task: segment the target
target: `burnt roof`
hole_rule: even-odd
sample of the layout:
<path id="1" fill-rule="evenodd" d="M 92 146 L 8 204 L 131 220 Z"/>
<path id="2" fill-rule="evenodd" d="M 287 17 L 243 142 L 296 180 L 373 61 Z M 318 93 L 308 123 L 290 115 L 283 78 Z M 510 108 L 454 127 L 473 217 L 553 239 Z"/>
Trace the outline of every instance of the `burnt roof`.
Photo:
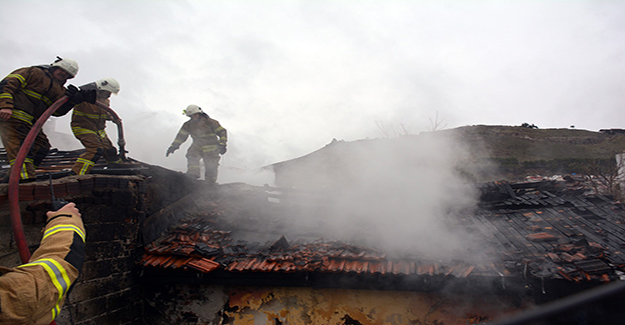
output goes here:
<path id="1" fill-rule="evenodd" d="M 37 181 L 19 184 L 19 201 L 49 200 L 51 195 L 50 185 L 52 185 L 54 194 L 58 197 L 71 196 L 76 195 L 96 189 L 105 188 L 117 188 L 126 189 L 131 179 L 138 175 L 148 176 L 158 172 L 159 167 L 150 165 L 130 158 L 124 163 L 109 168 L 103 158 L 98 161 L 88 175 L 71 175 L 71 169 L 76 160 L 85 150 L 62 151 L 52 148 L 37 170 Z M 0 206 L 8 201 L 8 173 L 11 169 L 7 159 L 5 148 L 0 148 L 0 178 L 4 181 L 0 185 Z M 145 184 L 141 183 L 143 192 Z M 178 174 L 172 171 L 172 175 Z M 54 183 L 50 179 L 55 179 Z"/>
<path id="2" fill-rule="evenodd" d="M 48 180 L 48 173 L 53 174 L 53 178 L 63 177 L 69 175 L 72 167 L 79 156 L 85 152 L 85 149 L 81 149 L 68 151 L 62 151 L 55 148 L 52 148 L 42 162 L 37 168 L 37 181 Z M 143 169 L 148 165 L 128 157 L 127 165 L 122 168 L 108 168 L 106 162 L 102 156 L 92 168 L 91 173 L 96 174 L 125 175 L 137 173 L 139 169 Z M 10 169 L 10 164 L 7 159 L 6 150 L 0 147 L 0 174 L 8 173 Z"/>
<path id="3" fill-rule="evenodd" d="M 521 279 L 560 280 L 570 282 L 604 282 L 622 278 L 625 265 L 625 212 L 621 203 L 609 196 L 586 193 L 586 189 L 569 176 L 568 181 L 508 182 L 493 182 L 478 185 L 481 193 L 479 208 L 469 215 L 457 216 L 457 223 L 483 239 L 488 245 L 492 258 L 488 260 L 459 259 L 440 260 L 435 257 L 394 257 L 374 248 L 326 239 L 299 240 L 292 242 L 285 237 L 277 237 L 263 244 L 237 239 L 233 232 L 240 230 L 236 224 L 216 221 L 215 216 L 223 217 L 222 201 L 205 205 L 200 214 L 189 214 L 161 237 L 146 244 L 145 252 L 138 264 L 143 270 L 159 276 L 172 272 L 186 276 L 190 272 L 209 275 L 203 279 L 229 280 L 240 283 L 263 277 L 270 279 L 277 285 L 308 285 L 314 280 L 318 284 L 324 282 L 358 278 L 367 285 L 380 284 L 380 289 L 388 289 L 388 283 L 379 278 L 394 282 L 394 288 L 421 288 L 448 285 L 447 281 L 458 279 L 468 282 L 479 282 L 483 279 Z M 287 206 L 291 198 L 303 195 L 315 195 L 314 191 L 303 193 L 288 189 L 246 186 L 244 190 L 226 184 L 212 187 L 212 191 L 234 191 L 241 195 L 272 206 Z M 53 172 L 57 177 L 64 176 L 84 150 L 64 151 L 52 150 L 38 170 L 39 174 L 47 179 L 46 172 Z M 135 173 L 149 166 L 130 159 L 137 165 L 124 169 L 108 169 L 101 160 L 95 167 L 93 173 L 120 175 Z M 1 151 L 0 160 L 4 158 L 2 169 L 8 170 L 5 153 Z M 255 222 L 272 222 L 265 214 Z M 170 281 L 180 281 L 181 278 L 165 276 Z M 195 200 L 207 201 L 207 197 L 199 196 Z M 225 202 L 234 205 L 238 202 Z"/>
<path id="4" fill-rule="evenodd" d="M 194 273 L 208 275 L 203 279 L 238 279 L 242 281 L 260 277 L 305 276 L 307 280 L 298 284 L 309 285 L 312 278 L 323 279 L 334 276 L 357 277 L 371 285 L 371 279 L 395 279 L 401 288 L 407 288 L 406 280 L 422 289 L 427 279 L 439 281 L 439 286 L 448 285 L 447 281 L 462 279 L 466 282 L 480 282 L 486 279 L 501 281 L 505 278 L 526 281 L 549 279 L 570 282 L 603 282 L 619 279 L 624 272 L 625 258 L 622 251 L 625 246 L 625 213 L 621 204 L 604 195 L 586 195 L 578 182 L 541 181 L 516 183 L 496 182 L 479 185 L 482 194 L 478 210 L 468 215 L 458 216 L 458 223 L 481 237 L 493 252 L 490 260 L 438 260 L 434 258 L 401 258 L 389 256 L 384 252 L 368 247 L 324 239 L 291 243 L 284 237 L 262 244 L 233 239 L 231 231 L 220 229 L 213 219 L 195 216 L 184 220 L 173 227 L 162 237 L 148 244 L 139 265 L 145 270 L 160 270 L 166 273 L 153 273 L 157 277 L 167 273 L 178 274 Z M 267 192 L 267 199 L 279 192 L 288 190 L 265 187 L 257 190 Z M 286 196 L 281 199 L 283 205 L 287 203 Z M 214 215 L 209 211 L 205 211 L 205 215 Z"/>

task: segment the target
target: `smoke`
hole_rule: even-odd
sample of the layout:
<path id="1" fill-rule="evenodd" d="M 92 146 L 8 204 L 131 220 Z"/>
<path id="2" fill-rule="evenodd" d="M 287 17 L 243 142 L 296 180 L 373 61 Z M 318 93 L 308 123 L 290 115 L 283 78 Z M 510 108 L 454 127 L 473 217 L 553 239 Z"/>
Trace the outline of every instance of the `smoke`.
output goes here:
<path id="1" fill-rule="evenodd" d="M 319 198 L 301 204 L 308 207 L 314 206 L 319 209 L 302 209 L 292 221 L 291 228 L 315 226 L 315 233 L 356 244 L 368 245 L 389 251 L 396 255 L 408 255 L 440 259 L 466 257 L 467 251 L 472 249 L 469 234 L 456 224 L 459 217 L 470 215 L 474 210 L 476 202 L 474 188 L 459 170 L 459 165 L 470 156 L 465 146 L 449 133 L 434 132 L 415 136 L 408 136 L 392 139 L 365 140 L 347 143 L 338 141 L 310 156 L 326 156 L 315 160 L 319 165 L 331 162 L 331 166 L 315 166 L 311 163 L 303 163 L 305 170 L 312 174 L 305 175 L 304 169 L 288 174 L 303 180 L 298 186 L 306 186 L 307 181 L 315 178 Z M 334 148 L 342 158 L 330 158 L 331 153 Z M 332 169 L 328 178 L 322 170 Z M 325 179 L 325 186 L 321 185 L 319 179 Z M 297 181 L 291 179 L 292 185 Z"/>
<path id="2" fill-rule="evenodd" d="M 185 119 L 180 112 L 189 104 L 198 104 L 230 132 L 232 140 L 221 166 L 248 170 L 307 154 L 334 138 L 353 140 L 379 135 L 374 120 L 389 125 L 401 125 L 412 132 L 425 130 L 436 113 L 451 127 L 474 124 L 515 125 L 527 122 L 546 127 L 611 128 L 622 114 L 625 70 L 622 15 L 625 4 L 617 1 L 539 2 L 388 1 L 367 3 L 302 1 L 269 3 L 186 1 L 118 1 L 115 5 L 102 1 L 69 1 L 62 6 L 50 1 L 29 2 L 5 0 L 0 21 L 9 22 L 15 12 L 29 12 L 29 25 L 4 23 L 0 44 L 4 50 L 0 70 L 5 75 L 20 67 L 49 63 L 58 55 L 77 60 L 81 68 L 76 78 L 68 82 L 79 86 L 107 76 L 118 79 L 122 91 L 110 103 L 124 121 L 128 157 L 182 172 L 186 167 L 184 148 L 165 159 L 165 151 Z M 71 135 L 68 119 L 57 122 L 57 131 Z M 41 33 L 52 25 L 59 33 Z M 114 125 L 107 132 L 115 138 Z"/>
<path id="3" fill-rule="evenodd" d="M 15 12 L 28 12 L 29 24 L 4 24 L 0 44 L 4 50 L 0 70 L 5 75 L 19 67 L 51 62 L 58 55 L 78 60 L 81 70 L 69 83 L 82 85 L 104 77 L 115 77 L 121 84 L 121 91 L 110 103 L 123 120 L 129 158 L 183 172 L 186 167 L 185 152 L 190 140 L 166 159 L 165 151 L 186 119 L 180 112 L 189 104 L 198 104 L 229 131 L 230 143 L 221 163 L 220 183 L 244 181 L 255 185 L 271 184 L 271 174 L 257 173 L 259 167 L 304 155 L 320 147 L 334 137 L 351 141 L 378 135 L 374 120 L 387 125 L 401 125 L 412 132 L 423 131 L 438 112 L 449 128 L 472 124 L 515 125 L 525 122 L 547 127 L 609 128 L 622 119 L 625 45 L 622 41 L 624 2 L 581 1 L 577 2 L 399 1 L 358 3 L 303 1 L 266 3 L 190 1 L 119 1 L 114 5 L 101 1 L 70 1 L 61 6 L 54 2 L 5 0 L 0 21 L 11 22 Z M 307 211 L 296 217 L 295 224 L 316 223 L 319 229 L 348 238 L 421 253 L 442 250 L 451 253 L 463 244 L 464 237 L 448 230 L 448 206 L 461 212 L 471 210 L 473 192 L 465 186 L 454 164 L 467 154 L 459 143 L 449 140 L 404 140 L 392 145 L 380 139 L 372 149 L 353 149 L 350 160 L 333 163 L 315 162 L 339 171 L 305 175 L 311 185 L 330 173 L 333 192 L 324 193 L 331 208 L 315 212 Z M 70 138 L 62 141 L 51 137 L 52 146 L 78 150 L 81 146 Z M 72 137 L 67 116 L 56 122 L 56 130 Z M 116 142 L 115 128 L 109 124 L 108 135 Z M 58 33 L 41 33 L 53 26 Z"/>

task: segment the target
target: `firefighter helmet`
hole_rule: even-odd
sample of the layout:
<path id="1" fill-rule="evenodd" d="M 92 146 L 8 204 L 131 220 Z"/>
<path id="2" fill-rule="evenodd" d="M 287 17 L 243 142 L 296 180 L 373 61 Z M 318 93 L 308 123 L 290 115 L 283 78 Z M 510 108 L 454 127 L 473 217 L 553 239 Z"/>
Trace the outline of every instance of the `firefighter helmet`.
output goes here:
<path id="1" fill-rule="evenodd" d="M 56 67 L 60 68 L 66 72 L 72 77 L 70 78 L 74 78 L 78 72 L 79 68 L 78 63 L 74 60 L 65 58 L 65 59 L 58 56 L 57 55 L 57 59 L 51 64 L 51 67 Z"/>
<path id="2" fill-rule="evenodd" d="M 199 106 L 191 104 L 192 105 L 187 106 L 187 108 L 182 113 L 190 117 L 191 116 L 198 113 L 203 113 L 202 109 Z"/>
<path id="3" fill-rule="evenodd" d="M 95 82 L 98 90 L 101 91 L 108 91 L 114 94 L 117 94 L 120 90 L 120 85 L 116 79 L 112 78 L 103 78 L 105 79 L 100 79 Z"/>

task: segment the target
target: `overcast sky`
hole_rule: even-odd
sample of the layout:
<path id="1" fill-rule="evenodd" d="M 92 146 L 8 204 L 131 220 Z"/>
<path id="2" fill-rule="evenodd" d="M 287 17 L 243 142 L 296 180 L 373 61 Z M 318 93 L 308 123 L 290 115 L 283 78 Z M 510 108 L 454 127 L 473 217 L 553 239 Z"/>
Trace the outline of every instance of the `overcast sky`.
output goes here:
<path id="1" fill-rule="evenodd" d="M 519 125 L 525 122 L 544 128 L 575 128 L 596 131 L 603 128 L 625 128 L 625 1 L 242 1 L 95 1 L 46 1 L 0 0 L 0 73 L 5 75 L 19 67 L 51 63 L 57 55 L 77 60 L 81 68 L 77 77 L 69 82 L 79 86 L 101 78 L 114 77 L 121 83 L 121 92 L 110 101 L 124 122 L 129 157 L 183 171 L 187 144 L 166 160 L 164 153 L 185 120 L 182 111 L 188 104 L 197 104 L 230 131 L 229 152 L 223 157 L 222 168 L 252 169 L 307 154 L 337 139 L 346 141 L 428 131 L 436 120 L 445 128 L 479 124 L 494 125 Z M 56 130 L 71 134 L 68 117 L 56 120 Z M 115 125 L 109 123 L 108 134 L 115 134 Z"/>

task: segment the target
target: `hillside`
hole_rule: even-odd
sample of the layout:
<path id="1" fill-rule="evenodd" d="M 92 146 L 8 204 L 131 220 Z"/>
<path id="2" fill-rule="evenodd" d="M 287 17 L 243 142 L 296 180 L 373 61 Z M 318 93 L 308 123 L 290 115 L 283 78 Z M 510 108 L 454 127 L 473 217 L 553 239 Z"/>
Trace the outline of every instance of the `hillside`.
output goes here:
<path id="1" fill-rule="evenodd" d="M 564 159 L 578 159 L 613 158 L 616 153 L 621 153 L 625 148 L 625 134 L 610 134 L 585 130 L 567 129 L 534 129 L 526 127 L 512 126 L 492 126 L 479 125 L 475 126 L 467 126 L 438 132 L 442 134 L 449 133 L 467 142 L 471 147 L 478 157 L 501 158 L 515 158 L 520 162 L 541 160 Z"/>
<path id="2" fill-rule="evenodd" d="M 477 125 L 392 138 L 360 140 L 349 142 L 336 140 L 322 148 L 305 156 L 271 165 L 276 174 L 276 185 L 289 187 L 316 188 L 350 183 L 377 168 L 376 174 L 386 174 L 414 169 L 423 170 L 437 166 L 454 169 L 471 181 L 517 180 L 529 175 L 538 174 L 548 176 L 556 174 L 587 173 L 594 167 L 615 165 L 614 157 L 625 149 L 625 134 L 613 134 L 573 129 L 539 129 L 517 126 L 495 126 Z"/>

